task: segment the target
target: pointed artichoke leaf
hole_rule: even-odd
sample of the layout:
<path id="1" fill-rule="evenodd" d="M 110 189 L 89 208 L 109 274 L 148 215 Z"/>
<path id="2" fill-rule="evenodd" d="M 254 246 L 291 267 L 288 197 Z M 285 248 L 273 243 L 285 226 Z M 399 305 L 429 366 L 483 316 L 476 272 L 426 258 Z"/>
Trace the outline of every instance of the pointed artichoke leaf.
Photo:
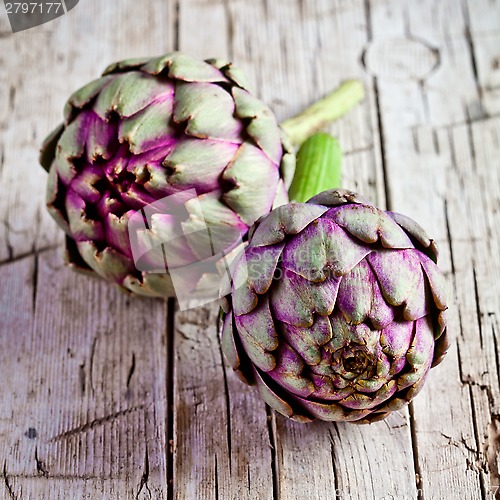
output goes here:
<path id="1" fill-rule="evenodd" d="M 234 67 L 232 63 L 228 61 L 221 59 L 216 58 L 212 58 L 205 61 L 219 70 L 230 80 L 240 87 L 250 92 L 250 85 L 247 78 L 245 73 L 238 68 Z"/>
<path id="2" fill-rule="evenodd" d="M 350 272 L 370 251 L 369 247 L 353 239 L 339 226 L 329 219 L 320 218 L 315 223 L 308 226 L 297 235 L 291 237 L 288 242 L 283 254 L 283 262 L 284 266 L 310 281 L 315 282 L 322 281 L 331 274 L 338 276 L 343 276 Z"/>
<path id="3" fill-rule="evenodd" d="M 392 358 L 391 374 L 394 375 L 404 368 L 406 361 L 406 355 L 413 339 L 414 321 L 395 321 L 388 325 L 381 331 L 380 342 L 384 353 Z"/>
<path id="4" fill-rule="evenodd" d="M 103 194 L 94 186 L 102 177 L 102 171 L 100 166 L 94 165 L 88 165 L 71 181 L 71 190 L 75 192 L 86 201 L 97 205 Z"/>
<path id="5" fill-rule="evenodd" d="M 87 217 L 86 210 L 86 202 L 75 192 L 71 190 L 67 192 L 65 202 L 66 212 L 72 237 L 77 241 L 91 240 L 92 241 L 104 241 L 104 230 L 101 222 Z"/>
<path id="6" fill-rule="evenodd" d="M 267 105 L 256 97 L 245 90 L 235 87 L 232 90 L 232 91 L 236 109 L 236 113 L 239 118 L 246 119 L 253 119 L 258 116 L 265 117 L 273 114 Z"/>
<path id="7" fill-rule="evenodd" d="M 444 275 L 433 261 L 426 254 L 416 251 L 426 276 L 429 283 L 431 292 L 436 306 L 439 310 L 443 311 L 447 309 L 447 283 Z"/>
<path id="8" fill-rule="evenodd" d="M 305 328 L 291 325 L 287 323 L 282 323 L 283 333 L 283 337 L 290 346 L 297 351 L 308 365 L 317 365 L 321 360 L 321 347 L 331 340 L 332 336 L 332 328 L 328 317 L 320 316 L 316 316 L 313 325 L 309 328 Z"/>
<path id="9" fill-rule="evenodd" d="M 289 201 L 288 196 L 288 192 L 285 184 L 281 178 L 278 181 L 275 194 L 272 208 L 273 210 L 288 203 Z"/>
<path id="10" fill-rule="evenodd" d="M 428 313 L 428 301 L 426 297 L 425 284 L 419 258 L 416 250 L 390 250 L 382 249 L 373 252 L 367 257 L 380 285 L 384 298 L 390 305 L 397 306 L 404 305 L 404 318 L 408 320 L 418 319 Z"/>
<path id="11" fill-rule="evenodd" d="M 233 369 L 233 370 L 237 370 L 240 366 L 240 359 L 234 336 L 233 316 L 232 313 L 224 314 L 224 319 L 222 320 L 221 337 L 221 344 L 223 352 L 227 360 Z"/>
<path id="12" fill-rule="evenodd" d="M 310 417 L 306 416 L 304 411 L 300 409 L 300 406 L 296 405 L 292 408 L 291 404 L 278 395 L 263 378 L 257 370 L 254 370 L 255 374 L 255 379 L 261 396 L 264 402 L 279 413 L 295 421 L 302 423 L 312 422 Z"/>
<path id="13" fill-rule="evenodd" d="M 88 124 L 92 117 L 92 112 L 83 112 L 76 117 L 64 130 L 57 145 L 56 152 L 56 156 L 60 156 L 69 159 L 74 159 L 82 157 L 83 155 L 87 138 L 88 128 Z"/>
<path id="14" fill-rule="evenodd" d="M 415 321 L 414 326 L 414 336 L 406 355 L 407 363 L 411 366 L 409 370 L 398 378 L 398 389 L 400 390 L 418 383 L 423 379 L 430 368 L 433 359 L 434 343 L 434 335 L 432 321 L 428 315 Z"/>
<path id="15" fill-rule="evenodd" d="M 397 392 L 397 383 L 393 380 L 386 382 L 382 379 L 380 380 L 376 380 L 366 381 L 362 380 L 357 383 L 359 392 L 357 392 L 339 402 L 345 407 L 357 410 L 370 409 L 375 408 L 389 399 Z"/>
<path id="16" fill-rule="evenodd" d="M 348 410 L 336 402 L 332 402 L 326 403 L 309 400 L 304 398 L 297 397 L 300 403 L 311 416 L 326 421 L 350 421 L 348 422 L 359 420 L 369 415 L 370 410 Z"/>
<path id="17" fill-rule="evenodd" d="M 327 206 L 335 206 L 350 203 L 362 204 L 367 205 L 372 205 L 358 194 L 352 191 L 347 190 L 343 189 L 331 189 L 323 192 L 311 198 L 307 203 L 316 204 Z"/>
<path id="18" fill-rule="evenodd" d="M 66 235 L 65 239 L 64 258 L 64 264 L 74 271 L 91 277 L 97 278 L 99 277 L 87 264 L 83 259 L 79 252 L 75 241 L 70 237 Z"/>
<path id="19" fill-rule="evenodd" d="M 449 337 L 446 333 L 446 326 L 447 322 L 446 315 L 447 311 L 443 311 L 439 316 L 439 323 L 440 327 L 437 333 L 435 331 L 435 337 L 434 356 L 433 361 L 431 367 L 437 366 L 443 359 L 447 352 L 450 346 L 450 342 Z"/>
<path id="20" fill-rule="evenodd" d="M 377 351 L 376 347 L 379 337 L 379 332 L 370 330 L 368 326 L 362 323 L 358 325 L 350 324 L 343 314 L 336 309 L 333 315 L 330 316 L 330 320 L 333 334 L 331 339 L 328 344 L 327 349 L 330 352 L 335 352 L 344 348 L 352 344 L 357 344 L 371 347 L 372 351 Z"/>
<path id="21" fill-rule="evenodd" d="M 120 216 L 119 216 L 111 212 L 107 212 L 103 221 L 106 240 L 111 246 L 130 258 L 132 257 L 128 229 L 129 220 L 134 211 L 130 211 Z"/>
<path id="22" fill-rule="evenodd" d="M 93 241 L 80 241 L 75 243 L 80 254 L 89 267 L 91 267 L 97 274 L 106 279 L 122 285 L 122 281 L 127 274 L 133 274 L 135 270 L 133 261 L 111 247 L 106 247 L 100 252 Z"/>
<path id="23" fill-rule="evenodd" d="M 268 116 L 260 116 L 260 115 L 253 118 L 247 128 L 247 133 L 254 139 L 255 143 L 259 146 L 275 165 L 279 165 L 283 154 L 283 148 L 281 142 L 280 133 L 274 115 Z"/>
<path id="24" fill-rule="evenodd" d="M 115 112 L 122 118 L 127 118 L 139 112 L 148 106 L 154 101 L 159 101 L 165 104 L 165 109 L 171 110 L 173 104 L 174 84 L 167 79 L 156 77 L 137 71 L 132 71 L 116 76 L 111 83 L 101 90 L 94 106 L 95 112 L 104 120 L 108 119 L 110 113 Z"/>
<path id="25" fill-rule="evenodd" d="M 263 297 L 256 308 L 251 311 L 250 313 L 234 317 L 235 324 L 238 330 L 240 338 L 246 352 L 253 363 L 262 370 L 268 372 L 276 366 L 276 361 L 275 356 L 271 353 L 277 349 L 279 345 L 278 335 L 275 329 L 274 322 L 269 307 L 269 302 L 267 297 Z"/>
<path id="26" fill-rule="evenodd" d="M 334 276 L 330 276 L 322 282 L 318 283 L 312 283 L 308 280 L 284 267 L 278 280 L 278 276 L 271 289 L 271 305 L 273 314 L 279 321 L 287 323 L 294 326 L 305 327 L 311 327 L 314 322 L 314 316 L 316 313 L 323 316 L 330 315 L 333 311 L 338 291 L 339 279 Z"/>
<path id="27" fill-rule="evenodd" d="M 93 163 L 99 158 L 110 160 L 117 150 L 119 146 L 117 135 L 117 127 L 116 123 L 108 123 L 101 119 L 97 114 L 91 113 L 87 123 L 88 130 L 87 132 L 86 155 L 88 163 Z"/>
<path id="28" fill-rule="evenodd" d="M 261 246 L 274 244 L 283 241 L 286 234 L 290 235 L 299 233 L 308 225 L 326 212 L 328 208 L 314 205 L 308 205 L 301 203 L 292 203 L 279 207 L 274 210 L 259 223 L 254 232 L 252 238 L 252 246 Z"/>
<path id="29" fill-rule="evenodd" d="M 114 80 L 114 76 L 104 76 L 89 83 L 78 90 L 71 95 L 65 107 L 64 113 L 65 123 L 68 124 L 72 116 L 75 109 L 82 109 L 92 101 L 104 88 L 104 87 Z"/>
<path id="30" fill-rule="evenodd" d="M 291 153 L 284 153 L 281 159 L 280 168 L 280 172 L 286 187 L 289 188 L 292 182 L 294 175 L 296 167 L 296 158 L 295 154 Z"/>
<path id="31" fill-rule="evenodd" d="M 366 243 L 374 243 L 379 240 L 385 248 L 413 248 L 413 244 L 407 235 L 395 221 L 378 208 L 368 205 L 361 205 L 351 204 L 331 209 L 325 216 L 331 217 L 334 221 L 355 237 Z"/>
<path id="32" fill-rule="evenodd" d="M 276 190 L 279 179 L 279 174 L 276 167 L 261 150 L 249 143 L 244 143 L 238 150 L 232 161 L 223 172 L 222 179 L 235 186 L 224 194 L 224 202 L 237 213 L 248 226 L 252 225 L 262 214 L 270 211 L 276 195 Z"/>
<path id="33" fill-rule="evenodd" d="M 136 155 L 141 154 L 151 149 L 166 146 L 173 143 L 173 137 L 175 132 L 172 126 L 169 122 L 169 118 L 171 110 L 167 102 L 157 103 L 147 107 L 135 115 L 120 122 L 118 133 L 119 141 L 128 143 L 131 152 Z"/>
<path id="34" fill-rule="evenodd" d="M 311 380 L 303 376 L 304 362 L 294 349 L 282 341 L 277 349 L 274 353 L 276 361 L 276 365 L 268 374 L 273 380 L 287 390 L 294 394 L 304 397 L 308 397 L 314 392 L 315 388 Z"/>
<path id="35" fill-rule="evenodd" d="M 373 299 L 373 283 L 376 279 L 368 264 L 363 260 L 344 276 L 340 284 L 337 300 L 337 306 L 349 322 L 356 325 L 364 322 L 368 317 L 372 307 Z"/>
<path id="36" fill-rule="evenodd" d="M 140 281 L 135 275 L 131 274 L 126 275 L 122 282 L 122 284 L 127 290 L 144 296 L 155 297 L 171 297 L 175 295 L 175 292 L 170 275 L 168 273 L 158 274 L 147 273 L 142 275 Z"/>
<path id="37" fill-rule="evenodd" d="M 104 76 L 114 73 L 118 73 L 131 70 L 133 69 L 137 69 L 151 61 L 151 58 L 147 57 L 143 57 L 141 58 L 132 58 L 116 62 L 110 65 L 104 70 L 103 75 Z"/>
<path id="38" fill-rule="evenodd" d="M 216 84 L 196 82 L 196 83 L 178 83 L 175 94 L 174 121 L 180 123 L 187 121 L 186 133 L 195 137 L 222 140 L 231 142 L 242 143 L 243 122 L 234 118 L 234 102 L 230 94 Z"/>
<path id="39" fill-rule="evenodd" d="M 39 161 L 43 168 L 48 172 L 55 157 L 57 144 L 64 130 L 64 126 L 65 125 L 61 124 L 47 136 L 43 142 L 42 146 L 40 150 Z"/>
<path id="40" fill-rule="evenodd" d="M 257 304 L 257 294 L 263 294 L 268 291 L 272 283 L 274 274 L 283 248 L 283 243 L 271 246 L 263 247 L 248 247 L 246 251 L 237 264 L 233 282 L 233 307 L 236 315 L 241 315 L 249 313 Z"/>
<path id="41" fill-rule="evenodd" d="M 177 144 L 165 158 L 163 165 L 173 171 L 169 176 L 169 183 L 177 188 L 196 189 L 199 194 L 211 192 L 220 188 L 220 177 L 223 171 L 233 158 L 238 149 L 238 145 L 213 140 L 185 139 Z"/>
<path id="42" fill-rule="evenodd" d="M 236 107 L 236 115 L 243 119 L 251 119 L 247 129 L 248 134 L 252 137 L 258 146 L 266 153 L 273 163 L 279 165 L 283 152 L 283 147 L 281 143 L 281 132 L 278 126 L 274 115 L 268 106 L 254 96 L 242 89 L 235 87 L 233 89 L 233 95 Z"/>
<path id="43" fill-rule="evenodd" d="M 251 92 L 252 87 L 245 73 L 240 69 L 235 67 L 230 63 L 222 68 L 222 72 L 232 81 L 237 85 L 243 89 Z"/>
<path id="44" fill-rule="evenodd" d="M 65 209 L 64 204 L 60 199 L 61 194 L 59 190 L 60 187 L 58 175 L 56 169 L 52 168 L 49 172 L 46 193 L 46 201 L 47 209 L 58 225 L 58 226 L 62 228 L 66 234 L 70 234 L 70 230 Z"/>
<path id="45" fill-rule="evenodd" d="M 202 260 L 220 254 L 229 252 L 236 245 L 240 242 L 242 236 L 248 229 L 235 213 L 219 201 L 217 191 L 187 201 L 185 205 L 190 217 L 182 223 L 183 230 L 191 250 L 195 256 Z"/>
<path id="46" fill-rule="evenodd" d="M 416 222 L 412 219 L 402 214 L 394 212 L 386 212 L 404 231 L 421 244 L 426 254 L 430 256 L 433 261 L 437 263 L 438 255 L 438 250 L 434 241 L 430 239 L 424 229 Z"/>
<path id="47" fill-rule="evenodd" d="M 174 52 L 153 60 L 141 69 L 152 74 L 158 74 L 168 67 L 168 76 L 175 79 L 190 82 L 227 82 L 226 78 L 218 69 L 206 62 L 198 60 L 180 52 Z"/>

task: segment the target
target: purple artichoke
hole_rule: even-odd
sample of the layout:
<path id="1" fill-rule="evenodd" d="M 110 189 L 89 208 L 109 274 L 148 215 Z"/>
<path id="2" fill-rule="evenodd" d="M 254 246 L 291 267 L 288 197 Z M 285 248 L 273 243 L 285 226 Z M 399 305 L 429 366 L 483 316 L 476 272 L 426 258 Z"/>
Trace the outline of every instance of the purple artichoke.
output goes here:
<path id="1" fill-rule="evenodd" d="M 144 215 L 147 237 L 160 243 L 164 240 L 175 239 L 175 251 L 167 266 L 182 266 L 207 258 L 207 244 L 192 237 L 204 222 L 208 230 L 215 248 L 208 247 L 213 255 L 231 248 L 258 218 L 288 200 L 287 189 L 293 175 L 295 159 L 270 109 L 249 92 L 244 75 L 229 63 L 217 60 L 198 61 L 180 53 L 171 53 L 158 58 L 130 60 L 111 65 L 102 76 L 73 94 L 66 105 L 64 123 L 47 138 L 42 148 L 40 162 L 49 173 L 47 204 L 50 213 L 67 234 L 67 261 L 74 267 L 92 272 L 130 291 L 149 296 L 173 296 L 174 292 L 169 273 L 150 273 L 138 270 L 129 240 L 128 223 L 132 216 L 158 200 L 188 191 L 197 193 L 185 203 L 183 217 L 169 218 L 168 214 L 156 213 L 148 221 Z M 153 253 L 149 268 L 164 267 L 162 251 Z"/>
<path id="2" fill-rule="evenodd" d="M 330 190 L 315 196 L 306 203 L 293 203 L 279 207 L 258 221 L 250 232 L 249 245 L 235 265 L 233 289 L 221 317 L 222 342 L 225 354 L 233 368 L 249 383 L 256 383 L 265 402 L 283 415 L 302 422 L 316 418 L 329 421 L 374 422 L 401 408 L 414 398 L 422 387 L 430 368 L 439 364 L 447 350 L 445 280 L 437 265 L 437 246 L 414 221 L 402 215 L 377 209 L 350 191 Z"/>

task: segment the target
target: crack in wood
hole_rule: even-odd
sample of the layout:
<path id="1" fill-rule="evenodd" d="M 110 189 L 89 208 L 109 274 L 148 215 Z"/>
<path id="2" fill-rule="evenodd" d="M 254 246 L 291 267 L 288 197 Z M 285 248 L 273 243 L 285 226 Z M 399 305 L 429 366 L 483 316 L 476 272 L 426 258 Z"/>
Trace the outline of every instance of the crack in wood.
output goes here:
<path id="1" fill-rule="evenodd" d="M 464 19 L 465 26 L 465 30 L 464 35 L 468 46 L 470 58 L 471 65 L 479 99 L 482 100 L 482 90 L 479 77 L 476 56 L 475 51 L 474 40 L 472 36 L 470 24 L 470 15 L 466 0 L 461 0 L 461 7 Z"/>
<path id="2" fill-rule="evenodd" d="M 482 318 L 482 314 L 481 310 L 480 301 L 476 271 L 475 267 L 472 268 L 474 287 L 474 293 L 476 309 L 476 314 L 477 322 L 479 330 L 479 337 L 481 350 L 484 350 L 483 339 Z"/>
<path id="3" fill-rule="evenodd" d="M 17 497 L 13 489 L 8 476 L 7 473 L 6 460 L 4 460 L 3 474 L 3 478 L 4 484 L 10 499 L 13 500 L 17 500 Z"/>
<path id="4" fill-rule="evenodd" d="M 492 415 L 492 419 L 487 429 L 487 434 L 485 442 L 484 454 L 487 462 L 487 469 L 485 466 L 485 471 L 491 473 L 490 484 L 495 485 L 500 485 L 499 459 L 500 453 L 500 419 L 498 415 Z"/>
<path id="5" fill-rule="evenodd" d="M 35 447 L 35 454 L 34 454 L 36 465 L 36 469 L 38 473 L 45 477 L 49 477 L 49 472 L 46 466 L 44 461 L 40 460 L 39 456 L 38 455 L 38 449 L 39 448 Z"/>
<path id="6" fill-rule="evenodd" d="M 176 344 L 175 339 L 176 334 L 179 333 L 179 328 L 176 328 L 175 319 L 175 299 L 168 299 L 166 314 L 166 332 L 167 370 L 165 384 L 166 382 L 167 412 L 167 441 L 169 444 L 167 451 L 166 461 L 167 485 L 167 498 L 174 498 L 174 455 L 175 451 L 174 418 L 174 398 L 175 348 Z"/>
<path id="7" fill-rule="evenodd" d="M 9 104 L 9 111 L 12 112 L 14 111 L 15 107 L 16 91 L 16 87 L 13 85 L 11 85 L 9 91 L 8 106 Z"/>
<path id="8" fill-rule="evenodd" d="M 174 23 L 173 21 L 174 27 L 174 50 L 179 52 L 180 48 L 180 0 L 175 1 L 174 14 Z"/>
<path id="9" fill-rule="evenodd" d="M 9 257 L 6 259 L 0 261 L 0 267 L 4 265 L 12 264 L 13 263 L 32 256 L 38 256 L 49 251 L 54 250 L 60 248 L 59 244 L 55 245 L 51 245 L 39 248 L 40 249 L 33 249 L 28 252 L 23 253 L 13 256 Z"/>
<path id="10" fill-rule="evenodd" d="M 82 396 L 85 394 L 86 384 L 85 363 L 83 363 L 79 365 L 79 379 L 81 392 Z"/>
<path id="11" fill-rule="evenodd" d="M 32 279 L 32 306 L 33 316 L 35 315 L 36 307 L 37 292 L 38 284 L 38 266 L 39 262 L 38 261 L 38 256 L 39 255 L 35 254 L 34 259 Z"/>
<path id="12" fill-rule="evenodd" d="M 232 457 L 231 459 L 232 451 L 231 424 L 231 415 L 230 398 L 230 394 L 227 377 L 227 374 L 221 340 L 221 333 L 219 328 L 216 336 L 218 344 L 220 357 L 220 364 L 222 371 L 224 387 L 224 392 L 226 411 L 226 418 L 227 422 L 226 431 L 226 436 L 228 448 L 229 466 L 230 473 L 232 466 Z"/>
<path id="13" fill-rule="evenodd" d="M 373 150 L 375 145 L 371 144 L 369 145 L 364 147 L 356 148 L 343 152 L 343 156 L 345 157 Z"/>
<path id="14" fill-rule="evenodd" d="M 98 418 L 79 426 L 63 432 L 54 436 L 47 441 L 52 443 L 70 438 L 86 432 L 110 422 L 138 411 L 142 411 L 146 409 L 147 405 L 145 404 L 141 404 L 134 407 L 129 408 Z"/>
<path id="15" fill-rule="evenodd" d="M 132 352 L 132 359 L 130 368 L 127 376 L 126 387 L 129 388 L 132 377 L 135 371 L 136 365 L 136 357 L 134 352 Z"/>
<path id="16" fill-rule="evenodd" d="M 331 429 L 328 429 L 328 434 L 330 445 L 330 453 L 332 472 L 333 470 L 334 489 L 335 493 L 340 493 L 341 489 L 340 490 L 339 475 L 336 466 L 336 462 L 335 441 L 333 437 Z M 338 427 L 334 422 L 333 426 L 336 431 L 338 437 Z"/>
<path id="17" fill-rule="evenodd" d="M 214 487 L 215 499 L 219 499 L 219 483 L 218 472 L 219 470 L 218 465 L 217 454 L 215 454 L 214 457 Z"/>
<path id="18" fill-rule="evenodd" d="M 415 484 L 420 500 L 424 500 L 423 492 L 421 486 L 422 471 L 420 466 L 418 446 L 418 440 L 416 430 L 416 425 L 413 407 L 413 403 L 410 403 L 408 409 L 409 407 L 409 423 L 411 440 L 412 446 L 413 458 L 413 462 L 415 474 Z"/>
<path id="19" fill-rule="evenodd" d="M 144 467 L 143 474 L 142 474 L 140 482 L 138 486 L 138 490 L 136 495 L 136 499 L 139 499 L 140 494 L 144 488 L 147 490 L 149 498 L 153 498 L 152 497 L 151 491 L 149 487 L 148 482 L 150 472 L 149 467 L 149 457 L 147 443 L 146 445 L 145 452 Z"/>
<path id="20" fill-rule="evenodd" d="M 233 59 L 233 54 L 234 32 L 234 20 L 231 12 L 229 0 L 222 0 L 226 22 L 226 29 L 228 44 L 228 52 L 229 60 L 232 61 Z"/>
<path id="21" fill-rule="evenodd" d="M 89 383 L 92 395 L 95 391 L 93 379 L 94 361 L 96 349 L 96 345 L 98 340 L 98 336 L 96 335 L 93 339 L 90 352 L 89 361 Z"/>
<path id="22" fill-rule="evenodd" d="M 271 461 L 272 483 L 273 488 L 272 490 L 273 500 L 278 500 L 280 497 L 280 462 L 278 458 L 277 433 L 275 415 L 273 411 L 266 405 L 265 409 L 267 416 L 267 424 L 271 454 Z"/>
<path id="23" fill-rule="evenodd" d="M 497 374 L 496 372 L 496 381 L 497 379 L 499 386 L 499 390 L 500 388 L 500 355 L 497 337 L 498 333 L 497 328 L 495 328 L 496 321 L 491 325 L 492 329 L 492 337 L 494 345 L 495 362 Z M 495 318 L 496 320 L 496 315 Z"/>
<path id="24" fill-rule="evenodd" d="M 377 118 L 377 122 L 381 156 L 381 162 L 383 182 L 386 201 L 386 210 L 392 210 L 392 201 L 391 190 L 388 178 L 388 172 L 386 159 L 385 146 L 384 132 L 381 109 L 377 77 L 373 77 L 373 84 Z"/>

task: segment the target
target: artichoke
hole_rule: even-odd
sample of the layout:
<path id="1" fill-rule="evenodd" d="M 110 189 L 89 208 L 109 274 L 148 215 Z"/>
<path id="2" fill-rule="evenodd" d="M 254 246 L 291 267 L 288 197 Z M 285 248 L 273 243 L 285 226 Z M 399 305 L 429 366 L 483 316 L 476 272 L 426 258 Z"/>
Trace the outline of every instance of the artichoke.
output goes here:
<path id="1" fill-rule="evenodd" d="M 400 409 L 415 397 L 422 387 L 430 368 L 439 364 L 447 350 L 445 280 L 436 264 L 438 254 L 436 246 L 417 223 L 403 215 L 378 209 L 351 191 L 337 189 L 323 192 L 304 203 L 293 203 L 281 206 L 259 220 L 249 232 L 249 244 L 240 258 L 236 260 L 232 290 L 221 315 L 221 330 L 223 350 L 231 366 L 249 383 L 257 385 L 264 400 L 278 412 L 292 419 L 303 422 L 315 419 L 368 423 L 383 419 L 391 412 Z"/>
<path id="2" fill-rule="evenodd" d="M 64 110 L 64 123 L 47 138 L 42 146 L 40 162 L 48 172 L 47 205 L 52 216 L 66 233 L 66 257 L 70 266 L 96 274 L 130 291 L 149 296 L 174 296 L 174 289 L 169 272 L 147 272 L 152 269 L 166 269 L 162 250 L 145 257 L 144 269 L 137 264 L 129 236 L 129 222 L 136 213 L 144 227 L 142 241 L 176 240 L 168 267 L 181 267 L 232 248 L 260 216 L 288 201 L 287 188 L 293 175 L 295 158 L 272 113 L 267 106 L 250 93 L 244 75 L 229 63 L 219 60 L 197 61 L 181 53 L 170 53 L 158 58 L 127 60 L 111 65 L 100 78 L 88 84 L 71 96 Z M 142 210 L 159 200 L 187 192 L 191 194 L 181 199 L 182 210 L 173 218 L 158 210 L 149 218 Z M 199 229 L 208 228 L 211 242 L 193 237 Z M 194 283 L 197 278 L 189 274 L 186 280 Z"/>

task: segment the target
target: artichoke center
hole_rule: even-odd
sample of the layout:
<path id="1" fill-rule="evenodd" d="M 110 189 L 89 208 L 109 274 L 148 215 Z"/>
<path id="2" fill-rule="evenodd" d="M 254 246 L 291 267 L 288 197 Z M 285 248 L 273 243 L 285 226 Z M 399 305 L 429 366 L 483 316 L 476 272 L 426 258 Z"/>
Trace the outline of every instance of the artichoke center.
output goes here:
<path id="1" fill-rule="evenodd" d="M 359 375 L 365 372 L 366 368 L 369 366 L 370 360 L 368 355 L 364 351 L 360 350 L 357 350 L 353 352 L 352 351 L 343 357 L 343 367 L 346 372 L 353 373 Z"/>
<path id="2" fill-rule="evenodd" d="M 123 170 L 118 172 L 115 171 L 112 180 L 113 184 L 118 191 L 122 193 L 127 192 L 130 188 L 136 181 L 136 176 L 131 172 L 125 171 L 127 170 Z"/>

